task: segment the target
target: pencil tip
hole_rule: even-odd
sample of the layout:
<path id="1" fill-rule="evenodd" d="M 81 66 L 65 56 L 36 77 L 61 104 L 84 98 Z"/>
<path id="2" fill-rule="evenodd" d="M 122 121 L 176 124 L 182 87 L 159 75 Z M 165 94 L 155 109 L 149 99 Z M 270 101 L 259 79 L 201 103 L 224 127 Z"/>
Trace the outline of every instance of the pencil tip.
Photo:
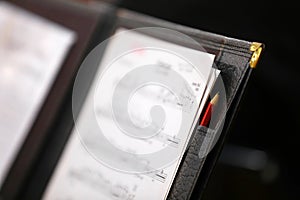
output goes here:
<path id="1" fill-rule="evenodd" d="M 217 93 L 213 98 L 210 103 L 213 105 L 216 105 L 219 99 L 219 93 Z"/>

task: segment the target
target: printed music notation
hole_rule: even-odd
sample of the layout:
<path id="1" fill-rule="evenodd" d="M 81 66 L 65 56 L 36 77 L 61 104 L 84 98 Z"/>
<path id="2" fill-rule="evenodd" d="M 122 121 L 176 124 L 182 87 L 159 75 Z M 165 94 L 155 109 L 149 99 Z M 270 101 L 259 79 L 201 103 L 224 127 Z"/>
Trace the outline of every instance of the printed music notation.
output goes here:
<path id="1" fill-rule="evenodd" d="M 194 68 L 182 59 L 169 51 L 164 51 L 149 47 L 159 45 L 169 50 L 190 54 L 198 60 L 207 56 L 211 59 L 208 66 L 200 66 L 204 74 L 209 74 L 211 69 L 214 56 L 177 45 L 135 32 L 126 32 L 120 44 L 120 40 L 110 42 L 97 74 L 108 73 L 110 76 L 106 79 L 104 74 L 105 88 L 94 81 L 90 91 L 95 91 L 95 93 L 87 96 L 86 104 L 83 105 L 81 115 L 76 123 L 82 131 L 95 132 L 86 146 L 100 146 L 111 145 L 120 150 L 133 155 L 135 163 L 131 165 L 140 165 L 149 171 L 142 173 L 125 172 L 108 165 L 100 159 L 94 159 L 83 147 L 74 129 L 71 137 L 48 186 L 43 198 L 45 200 L 59 199 L 62 195 L 72 200 L 81 199 L 81 195 L 89 199 L 97 199 L 108 200 L 121 199 L 125 200 L 156 199 L 161 200 L 166 199 L 173 180 L 190 137 L 195 121 L 204 103 L 200 100 L 207 97 L 214 79 L 209 80 L 207 76 L 200 76 Z M 163 123 L 157 134 L 145 139 L 134 138 L 129 135 L 117 125 L 128 122 L 137 129 L 148 128 L 155 120 L 151 114 L 153 107 L 158 107 L 164 111 Z M 128 74 L 133 73 L 137 66 L 149 66 L 147 70 L 154 66 L 152 73 L 160 80 L 164 80 L 174 77 L 182 77 L 183 81 L 173 82 L 171 86 L 151 83 L 136 87 L 143 75 L 122 82 L 122 78 Z M 174 149 L 177 154 L 172 162 L 166 164 L 158 169 L 154 167 L 153 160 L 141 159 L 142 155 L 154 154 L 166 148 Z M 118 122 L 113 117 L 115 113 L 112 108 L 111 98 L 115 95 L 111 88 L 118 88 L 124 95 L 132 91 L 126 101 L 118 106 L 128 106 L 127 113 L 118 112 Z M 120 58 L 105 71 L 105 68 L 115 56 L 112 52 L 120 46 L 129 48 L 133 46 L 133 41 L 138 44 L 142 44 L 145 48 L 141 48 Z M 117 161 L 115 163 L 127 164 L 128 159 L 110 152 L 108 147 L 100 153 Z M 101 131 L 97 131 L 96 125 L 91 123 L 90 117 L 96 117 Z M 93 105 L 94 110 L 88 109 L 88 103 L 93 102 L 93 99 L 102 99 Z M 104 145 L 100 142 L 105 140 L 110 141 Z M 116 33 L 126 30 L 121 27 Z M 178 88 L 170 90 L 176 84 Z M 101 134 L 101 139 L 97 138 Z M 126 119 L 129 115 L 130 120 Z"/>

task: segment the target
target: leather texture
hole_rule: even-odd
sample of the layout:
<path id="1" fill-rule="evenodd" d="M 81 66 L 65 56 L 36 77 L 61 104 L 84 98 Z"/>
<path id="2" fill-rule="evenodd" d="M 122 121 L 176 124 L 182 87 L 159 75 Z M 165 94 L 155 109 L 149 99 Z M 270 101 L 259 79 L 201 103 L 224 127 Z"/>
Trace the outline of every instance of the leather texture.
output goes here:
<path id="1" fill-rule="evenodd" d="M 196 130 L 185 156 L 184 161 L 179 169 L 181 169 L 177 174 L 175 178 L 174 183 L 172 186 L 172 189 L 167 199 L 174 199 L 181 200 L 188 199 L 190 196 L 194 185 L 197 180 L 197 177 L 200 172 L 204 162 L 206 158 L 201 156 L 205 150 L 209 149 L 209 145 L 213 135 L 214 135 L 214 131 L 203 126 L 199 126 Z"/>

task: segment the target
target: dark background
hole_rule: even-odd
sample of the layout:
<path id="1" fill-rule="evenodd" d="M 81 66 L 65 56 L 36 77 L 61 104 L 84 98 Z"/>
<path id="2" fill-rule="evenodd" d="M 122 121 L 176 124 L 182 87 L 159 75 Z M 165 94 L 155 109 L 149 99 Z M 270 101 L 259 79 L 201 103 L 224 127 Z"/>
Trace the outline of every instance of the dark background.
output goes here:
<path id="1" fill-rule="evenodd" d="M 300 199 L 300 185 L 299 181 L 300 175 L 298 162 L 300 137 L 298 129 L 300 122 L 299 92 L 300 82 L 298 71 L 299 66 L 297 62 L 299 43 L 298 38 L 299 34 L 298 29 L 296 5 L 289 1 L 270 2 L 229 0 L 224 1 L 200 0 L 175 0 L 171 1 L 163 0 L 122 0 L 121 6 L 157 17 L 181 24 L 231 37 L 253 41 L 263 42 L 266 46 L 259 63 L 252 76 L 247 90 L 221 156 L 203 198 L 207 200 L 220 199 L 242 200 L 253 199 L 259 200 L 278 199 Z"/>

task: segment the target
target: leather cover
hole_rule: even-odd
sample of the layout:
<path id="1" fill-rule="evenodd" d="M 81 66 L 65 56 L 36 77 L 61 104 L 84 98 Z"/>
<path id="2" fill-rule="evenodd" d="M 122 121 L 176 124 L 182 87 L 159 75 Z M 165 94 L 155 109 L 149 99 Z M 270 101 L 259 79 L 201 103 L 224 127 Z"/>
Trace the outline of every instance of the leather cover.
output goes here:
<path id="1" fill-rule="evenodd" d="M 190 144 L 185 156 L 184 162 L 182 162 L 180 170 L 175 178 L 175 180 L 170 193 L 168 199 L 187 199 L 191 196 L 193 187 L 194 186 L 198 176 L 205 161 L 205 158 L 200 158 L 199 153 L 200 155 L 201 151 L 208 147 L 209 143 L 208 141 L 210 140 L 214 134 L 214 131 L 203 126 L 199 126 L 196 130 L 196 132 Z M 207 137 L 209 140 L 206 140 Z"/>
<path id="2" fill-rule="evenodd" d="M 66 107 L 65 100 L 73 86 L 73 80 L 80 65 L 87 53 L 104 37 L 108 36 L 103 30 L 107 29 L 107 23 L 111 27 L 113 16 L 112 7 L 105 4 L 98 8 L 90 8 L 77 4 L 73 4 L 67 1 L 49 0 L 40 1 L 38 0 L 10 0 L 10 2 L 22 8 L 39 15 L 52 21 L 68 28 L 76 32 L 77 39 L 67 56 L 45 101 L 21 149 L 8 174 L 0 191 L 0 197 L 6 200 L 15 199 L 25 199 L 18 196 L 21 190 L 28 185 L 28 178 L 33 178 L 32 173 L 36 171 L 33 168 L 38 162 L 41 152 L 49 141 L 53 134 L 53 129 L 61 115 L 62 107 Z M 60 140 L 64 141 L 65 133 L 60 133 Z M 38 187 L 43 184 L 36 184 L 35 188 Z"/>

